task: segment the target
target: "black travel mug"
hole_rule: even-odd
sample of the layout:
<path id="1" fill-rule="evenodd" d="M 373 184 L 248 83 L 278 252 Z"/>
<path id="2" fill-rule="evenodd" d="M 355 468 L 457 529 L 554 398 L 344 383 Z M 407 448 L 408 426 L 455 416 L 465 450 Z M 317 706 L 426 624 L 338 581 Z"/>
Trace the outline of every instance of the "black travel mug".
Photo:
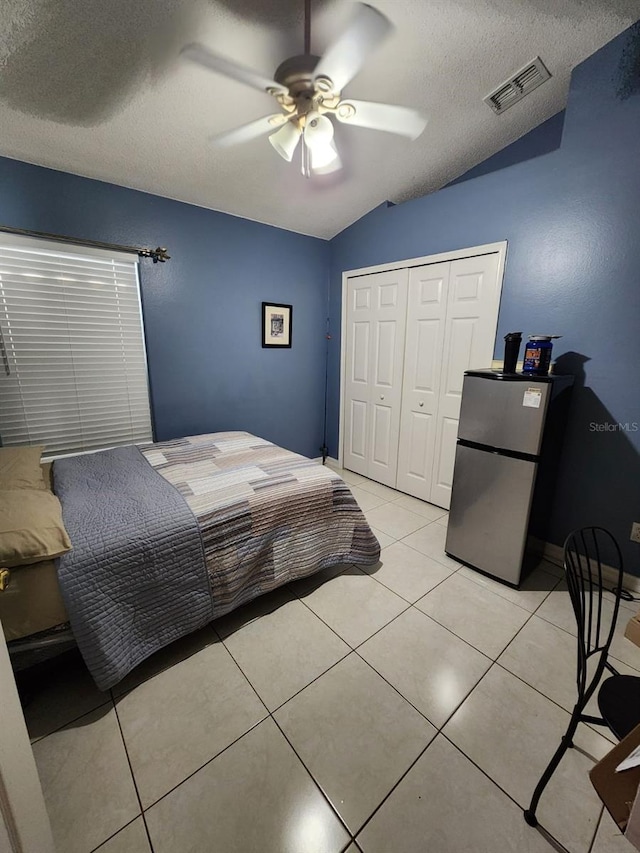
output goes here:
<path id="1" fill-rule="evenodd" d="M 504 365 L 503 369 L 504 373 L 515 373 L 522 339 L 522 332 L 511 332 L 504 337 L 505 343 Z"/>

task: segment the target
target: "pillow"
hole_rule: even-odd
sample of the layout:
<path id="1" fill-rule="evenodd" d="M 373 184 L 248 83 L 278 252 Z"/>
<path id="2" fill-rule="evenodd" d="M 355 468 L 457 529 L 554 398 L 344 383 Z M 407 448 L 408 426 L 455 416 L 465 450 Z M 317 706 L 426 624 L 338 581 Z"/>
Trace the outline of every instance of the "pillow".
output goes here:
<path id="1" fill-rule="evenodd" d="M 44 446 L 38 446 L 0 447 L 0 489 L 46 489 L 40 462 L 41 457 Z"/>
<path id="2" fill-rule="evenodd" d="M 0 566 L 11 567 L 38 562 L 59 556 L 71 549 L 71 543 L 63 524 L 61 504 L 53 493 L 42 489 L 33 489 L 17 488 L 0 490 Z"/>

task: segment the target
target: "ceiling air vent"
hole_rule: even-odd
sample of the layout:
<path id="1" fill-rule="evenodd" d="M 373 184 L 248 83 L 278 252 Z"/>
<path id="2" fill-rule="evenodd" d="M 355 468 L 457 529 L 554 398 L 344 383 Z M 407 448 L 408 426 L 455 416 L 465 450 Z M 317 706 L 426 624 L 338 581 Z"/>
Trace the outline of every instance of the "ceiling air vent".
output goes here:
<path id="1" fill-rule="evenodd" d="M 513 77 L 506 81 L 484 99 L 494 112 L 500 114 L 526 96 L 536 88 L 552 76 L 540 58 L 536 57 L 533 61 L 523 67 Z"/>

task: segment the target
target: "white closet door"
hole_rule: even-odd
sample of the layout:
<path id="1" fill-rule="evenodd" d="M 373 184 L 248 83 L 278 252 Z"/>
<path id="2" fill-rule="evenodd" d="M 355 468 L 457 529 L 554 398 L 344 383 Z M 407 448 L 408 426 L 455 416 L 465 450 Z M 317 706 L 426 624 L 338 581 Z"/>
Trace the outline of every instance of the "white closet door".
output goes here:
<path id="1" fill-rule="evenodd" d="M 436 428 L 445 332 L 447 300 L 451 264 L 446 262 L 411 268 L 409 275 L 407 323 L 397 480 L 397 489 L 424 500 L 431 500 L 434 453 L 436 442 Z"/>
<path id="2" fill-rule="evenodd" d="M 438 413 L 436 420 L 436 441 L 430 501 L 444 508 L 449 508 L 464 370 L 491 366 L 493 357 L 501 288 L 498 278 L 499 256 L 495 253 L 452 261 L 449 282 Z"/>
<path id="3" fill-rule="evenodd" d="M 375 275 L 365 275 L 347 279 L 347 317 L 346 340 L 344 344 L 347 348 L 346 358 L 345 389 L 344 403 L 345 409 L 344 467 L 355 472 L 366 476 L 368 471 L 370 419 L 371 374 L 370 359 Z"/>
<path id="4" fill-rule="evenodd" d="M 351 278 L 347 284 L 347 348 L 345 402 L 346 406 L 344 467 L 394 487 L 396 480 L 406 316 L 408 269 Z"/>

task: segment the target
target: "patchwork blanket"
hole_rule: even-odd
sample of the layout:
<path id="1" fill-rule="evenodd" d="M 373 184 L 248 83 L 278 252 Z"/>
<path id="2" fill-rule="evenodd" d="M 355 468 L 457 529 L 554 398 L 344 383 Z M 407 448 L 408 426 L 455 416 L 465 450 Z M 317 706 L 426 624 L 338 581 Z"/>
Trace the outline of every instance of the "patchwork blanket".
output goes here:
<path id="1" fill-rule="evenodd" d="M 156 650 L 208 622 L 212 615 L 212 601 L 198 524 L 193 514 L 178 492 L 152 470 L 137 447 L 122 447 L 107 451 L 60 459 L 54 463 L 54 487 L 62 505 L 64 522 L 74 548 L 57 560 L 58 580 L 76 641 L 99 689 L 106 690 L 122 679 L 130 670 Z"/>
<path id="2" fill-rule="evenodd" d="M 142 447 L 142 452 L 150 464 L 180 492 L 198 520 L 213 596 L 214 616 L 221 616 L 248 601 L 285 583 L 340 563 L 373 564 L 379 559 L 379 544 L 346 484 L 334 470 L 245 432 L 226 432 L 189 437 Z"/>
<path id="3" fill-rule="evenodd" d="M 54 485 L 74 549 L 58 561 L 58 577 L 76 640 L 97 685 L 104 690 L 114 685 L 147 656 L 203 624 L 280 585 L 340 563 L 374 564 L 379 558 L 379 544 L 345 482 L 331 469 L 244 432 L 227 432 L 192 437 L 57 460 L 54 465 Z"/>

